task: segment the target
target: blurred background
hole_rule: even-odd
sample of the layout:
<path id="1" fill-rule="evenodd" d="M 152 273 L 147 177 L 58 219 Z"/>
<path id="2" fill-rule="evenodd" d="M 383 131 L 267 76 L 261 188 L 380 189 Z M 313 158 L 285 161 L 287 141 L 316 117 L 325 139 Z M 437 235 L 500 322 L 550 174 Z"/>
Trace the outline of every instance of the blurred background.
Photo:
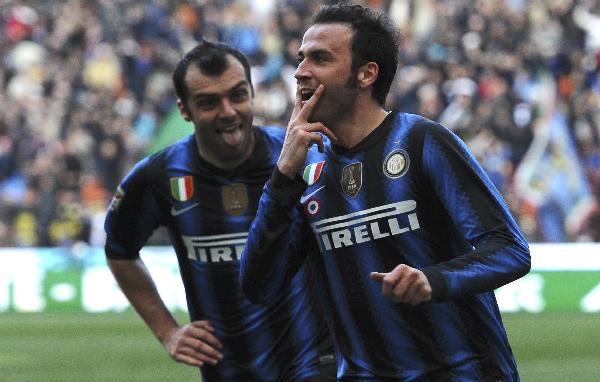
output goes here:
<path id="1" fill-rule="evenodd" d="M 332 2 L 309 0 L 208 0 L 180 1 L 88 0 L 18 1 L 0 0 L 0 248 L 0 335 L 6 345 L 0 345 L 0 373 L 10 371 L 11 380 L 37 380 L 23 368 L 33 359 L 22 340 L 22 327 L 11 322 L 17 312 L 128 312 L 104 264 L 102 252 L 104 212 L 120 180 L 136 161 L 194 130 L 179 117 L 170 77 L 176 63 L 201 37 L 230 43 L 248 55 L 252 65 L 257 123 L 285 126 L 293 104 L 295 56 L 307 23 L 320 5 Z M 580 343 L 599 343 L 600 281 L 600 217 L 600 2 L 589 0 L 375 0 L 355 2 L 387 13 L 401 30 L 400 67 L 388 99 L 388 108 L 422 115 L 446 125 L 468 144 L 508 203 L 533 248 L 534 272 L 498 294 L 502 311 L 527 313 L 505 316 L 515 352 L 529 380 L 593 380 L 600 375 L 600 353 Z M 188 369 L 169 361 L 133 314 L 126 324 L 135 326 L 159 361 L 146 354 L 123 367 L 146 360 L 151 370 L 160 361 L 170 373 Z M 99 324 L 73 328 L 72 334 L 99 333 L 89 341 L 75 342 L 72 358 L 91 342 L 109 337 L 115 317 L 89 318 L 84 321 L 102 320 Z M 42 338 L 52 323 L 78 324 L 78 317 L 51 314 L 40 323 L 28 317 L 32 337 Z M 73 380 L 119 380 L 119 376 L 91 368 L 87 374 L 73 374 Z M 166 233 L 158 230 L 149 243 L 171 256 Z M 178 280 L 176 262 L 172 258 L 171 275 L 161 279 L 167 287 Z M 185 302 L 173 296 L 170 307 L 185 311 Z M 529 313 L 564 312 L 556 319 Z M 48 347 L 56 346 L 62 332 L 48 338 Z M 577 358 L 569 359 L 566 352 L 571 341 Z M 564 333 L 549 344 L 539 338 Z M 113 363 L 125 359 L 104 354 Z M 159 377 L 150 373 L 141 381 Z M 68 380 L 60 372 L 56 380 Z"/>
<path id="2" fill-rule="evenodd" d="M 192 131 L 177 115 L 170 76 L 177 61 L 202 37 L 231 43 L 249 56 L 253 67 L 258 122 L 285 126 L 293 104 L 295 56 L 306 24 L 322 1 L 268 0 L 127 1 L 123 0 L 9 1 L 0 1 L 1 64 L 0 83 L 0 246 L 68 246 L 78 242 L 103 245 L 103 213 L 121 177 L 143 156 Z M 510 205 L 530 242 L 559 242 L 600 241 L 600 6 L 597 1 L 547 0 L 468 1 L 464 0 L 374 0 L 358 2 L 388 13 L 401 29 L 400 68 L 387 102 L 389 108 L 421 114 L 446 125 L 468 143 Z M 157 243 L 166 243 L 164 234 L 153 239 Z"/>

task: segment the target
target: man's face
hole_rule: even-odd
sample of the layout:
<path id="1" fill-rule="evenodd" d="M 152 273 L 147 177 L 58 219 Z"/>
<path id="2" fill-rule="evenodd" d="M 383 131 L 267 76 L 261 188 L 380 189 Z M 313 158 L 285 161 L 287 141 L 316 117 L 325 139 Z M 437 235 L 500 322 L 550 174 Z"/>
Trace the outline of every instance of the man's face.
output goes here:
<path id="1" fill-rule="evenodd" d="M 185 109 L 179 101 L 179 107 L 183 116 L 194 123 L 199 152 L 202 157 L 218 167 L 230 168 L 243 162 L 251 153 L 253 142 L 252 130 L 253 110 L 253 100 L 251 86 L 246 77 L 243 65 L 232 56 L 228 54 L 227 58 L 228 66 L 222 74 L 217 76 L 208 76 L 192 64 L 189 68 L 184 79 L 189 94 Z"/>
<path id="2" fill-rule="evenodd" d="M 330 24 L 316 24 L 310 27 L 304 35 L 303 40 L 298 52 L 298 67 L 295 73 L 298 88 L 301 90 L 303 103 L 308 100 L 316 88 L 323 83 L 326 92 L 321 97 L 312 114 L 310 121 L 333 125 L 354 107 L 357 91 L 355 84 L 355 73 L 352 73 L 352 61 L 351 42 L 353 35 L 353 31 L 351 27 L 341 23 L 332 23 Z"/>

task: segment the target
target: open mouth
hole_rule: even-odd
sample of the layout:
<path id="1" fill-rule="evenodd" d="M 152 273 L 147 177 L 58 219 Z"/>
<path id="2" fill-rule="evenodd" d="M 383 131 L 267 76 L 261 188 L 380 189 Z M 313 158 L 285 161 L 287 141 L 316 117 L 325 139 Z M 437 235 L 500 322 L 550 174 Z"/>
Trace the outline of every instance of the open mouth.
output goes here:
<path id="1" fill-rule="evenodd" d="M 302 89 L 301 92 L 301 98 L 302 102 L 306 102 L 307 101 L 311 98 L 315 91 L 314 89 Z"/>
<path id="2" fill-rule="evenodd" d="M 240 144 L 242 140 L 243 134 L 242 130 L 243 124 L 241 123 L 229 125 L 219 128 L 217 132 L 228 146 L 236 146 Z"/>

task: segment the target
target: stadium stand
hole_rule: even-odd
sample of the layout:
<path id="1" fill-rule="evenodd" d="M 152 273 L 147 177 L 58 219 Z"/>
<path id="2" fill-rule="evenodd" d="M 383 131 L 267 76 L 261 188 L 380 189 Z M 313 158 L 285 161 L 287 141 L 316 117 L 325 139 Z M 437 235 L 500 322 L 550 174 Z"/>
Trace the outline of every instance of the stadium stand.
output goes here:
<path id="1" fill-rule="evenodd" d="M 0 74 L 0 246 L 69 246 L 79 243 L 103 245 L 103 213 L 120 178 L 138 159 L 147 154 L 176 104 L 169 76 L 176 62 L 201 36 L 234 44 L 251 58 L 256 92 L 255 106 L 262 123 L 285 124 L 293 103 L 295 56 L 305 25 L 321 2 L 289 0 L 252 1 L 208 0 L 194 2 L 109 0 L 69 0 L 61 1 L 0 2 L 0 51 L 3 57 Z M 468 143 L 508 202 L 530 242 L 600 241 L 600 5 L 595 1 L 541 0 L 468 1 L 464 0 L 374 0 L 357 2 L 387 12 L 401 28 L 402 38 L 399 50 L 401 65 L 388 101 L 388 107 L 418 113 L 445 124 Z M 167 236 L 158 234 L 152 242 L 164 245 Z"/>

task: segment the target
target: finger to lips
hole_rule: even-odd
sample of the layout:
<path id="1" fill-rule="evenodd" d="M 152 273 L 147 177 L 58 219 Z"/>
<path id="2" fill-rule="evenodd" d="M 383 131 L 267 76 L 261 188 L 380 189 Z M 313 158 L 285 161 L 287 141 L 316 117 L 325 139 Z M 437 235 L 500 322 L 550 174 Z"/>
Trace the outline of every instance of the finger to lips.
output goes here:
<path id="1" fill-rule="evenodd" d="M 308 119 L 312 113 L 312 112 L 320 97 L 324 91 L 324 85 L 320 84 L 315 91 L 309 100 L 302 105 L 302 100 L 301 103 L 302 107 L 298 116 L 300 118 L 304 121 L 308 121 Z"/>

